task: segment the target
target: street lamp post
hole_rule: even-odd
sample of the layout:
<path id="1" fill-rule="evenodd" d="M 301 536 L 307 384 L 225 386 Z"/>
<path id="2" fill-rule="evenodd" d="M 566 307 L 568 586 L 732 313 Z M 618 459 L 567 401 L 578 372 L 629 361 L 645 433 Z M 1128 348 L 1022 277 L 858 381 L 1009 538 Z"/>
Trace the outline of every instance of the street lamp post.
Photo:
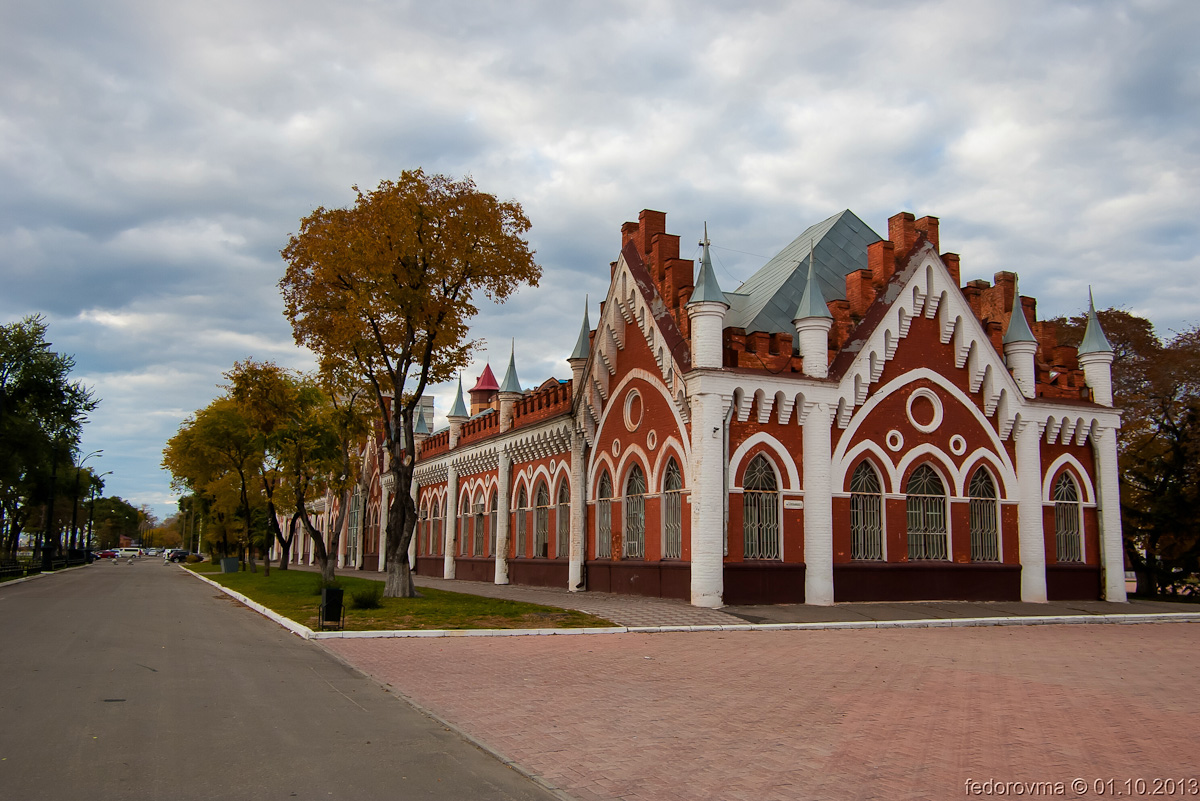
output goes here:
<path id="1" fill-rule="evenodd" d="M 91 548 L 94 542 L 93 535 L 94 508 L 97 485 L 101 484 L 102 480 L 105 476 L 112 475 L 113 471 L 108 471 L 95 477 L 95 481 L 91 487 L 91 495 L 85 549 Z"/>
<path id="2" fill-rule="evenodd" d="M 68 548 L 78 547 L 78 532 L 77 528 L 78 506 L 78 497 L 80 478 L 84 463 L 91 458 L 102 454 L 104 449 L 98 449 L 85 456 L 76 466 L 76 472 L 74 484 L 72 516 L 71 522 L 70 535 L 68 541 Z"/>

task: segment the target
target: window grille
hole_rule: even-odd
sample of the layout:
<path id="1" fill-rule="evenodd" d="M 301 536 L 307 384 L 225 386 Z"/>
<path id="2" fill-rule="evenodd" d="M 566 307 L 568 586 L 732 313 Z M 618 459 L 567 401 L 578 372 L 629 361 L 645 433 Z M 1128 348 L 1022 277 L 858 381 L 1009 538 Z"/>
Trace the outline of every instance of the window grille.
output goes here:
<path id="1" fill-rule="evenodd" d="M 625 506 L 623 548 L 623 557 L 638 559 L 644 558 L 645 515 L 645 494 L 647 486 L 644 474 L 639 466 L 634 465 L 627 479 L 625 489 Z"/>
<path id="2" fill-rule="evenodd" d="M 570 533 L 570 491 L 567 483 L 564 479 L 559 488 L 556 516 L 556 558 L 567 558 Z"/>
<path id="3" fill-rule="evenodd" d="M 490 513 L 489 515 L 488 556 L 496 556 L 497 529 L 498 501 L 498 493 L 494 490 L 491 497 Z"/>
<path id="4" fill-rule="evenodd" d="M 428 507 L 421 509 L 420 518 L 420 525 L 418 542 L 421 547 L 422 556 L 431 554 L 430 544 L 430 515 Z"/>
<path id="5" fill-rule="evenodd" d="M 474 512 L 474 556 L 485 556 L 486 533 L 485 528 L 485 507 L 481 496 L 475 505 Z"/>
<path id="6" fill-rule="evenodd" d="M 544 483 L 538 486 L 536 497 L 535 529 L 534 556 L 544 558 L 548 556 L 548 537 L 550 504 L 549 493 Z"/>
<path id="7" fill-rule="evenodd" d="M 469 500 L 465 503 L 460 503 L 459 514 L 459 521 L 458 554 L 465 556 L 470 555 L 471 511 Z"/>
<path id="8" fill-rule="evenodd" d="M 907 489 L 907 503 L 908 555 L 911 560 L 947 560 L 946 497 L 944 487 L 938 474 L 928 465 L 920 465 L 909 478 Z"/>
<path id="9" fill-rule="evenodd" d="M 971 547 L 971 561 L 999 561 L 998 503 L 996 486 L 989 472 L 981 467 L 974 472 L 968 488 Z"/>
<path id="10" fill-rule="evenodd" d="M 522 557 L 526 543 L 526 518 L 527 496 L 524 488 L 522 488 L 519 494 L 517 507 L 515 516 L 516 518 L 514 545 L 514 557 Z"/>
<path id="11" fill-rule="evenodd" d="M 743 516 L 744 558 L 749 559 L 778 559 L 780 555 L 778 489 L 774 469 L 764 456 L 758 455 L 748 465 L 743 482 Z"/>
<path id="12" fill-rule="evenodd" d="M 1065 471 L 1056 482 L 1053 491 L 1057 556 L 1058 562 L 1083 562 L 1080 522 L 1081 508 L 1078 489 L 1073 479 Z"/>
<path id="13" fill-rule="evenodd" d="M 851 477 L 851 501 L 852 559 L 867 560 L 883 560 L 882 492 L 878 475 L 868 462 L 862 462 Z"/>
<path id="14" fill-rule="evenodd" d="M 664 559 L 680 559 L 682 554 L 682 480 L 680 470 L 674 458 L 668 460 L 663 483 L 663 493 L 662 497 L 664 526 Z"/>
<path id="15" fill-rule="evenodd" d="M 349 513 L 347 539 L 346 566 L 356 566 L 358 562 L 359 544 L 362 528 L 363 494 L 361 488 L 356 488 L 352 496 Z"/>
<path id="16" fill-rule="evenodd" d="M 611 509 L 612 485 L 608 473 L 604 472 L 601 477 L 598 489 L 598 497 L 596 505 L 597 532 L 596 539 L 596 559 L 612 559 L 612 528 Z"/>
<path id="17" fill-rule="evenodd" d="M 435 555 L 442 553 L 442 504 L 434 500 L 433 509 L 433 525 L 430 534 L 430 553 Z"/>

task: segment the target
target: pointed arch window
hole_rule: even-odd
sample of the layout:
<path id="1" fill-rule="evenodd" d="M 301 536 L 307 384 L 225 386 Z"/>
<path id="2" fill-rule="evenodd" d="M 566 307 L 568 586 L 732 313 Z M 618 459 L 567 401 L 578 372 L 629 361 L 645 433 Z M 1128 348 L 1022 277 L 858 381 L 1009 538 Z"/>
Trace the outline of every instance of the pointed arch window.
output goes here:
<path id="1" fill-rule="evenodd" d="M 1067 472 L 1063 472 L 1057 480 L 1053 489 L 1057 559 L 1060 562 L 1083 562 L 1080 492 L 1074 480 Z"/>
<path id="2" fill-rule="evenodd" d="M 498 492 L 494 489 L 491 497 L 488 530 L 489 528 L 489 535 L 488 556 L 496 556 L 496 550 L 497 526 L 498 502 Z"/>
<path id="3" fill-rule="evenodd" d="M 744 558 L 749 559 L 778 559 L 780 555 L 779 516 L 779 493 L 775 471 L 765 456 L 759 454 L 748 465 L 743 482 L 743 514 Z"/>
<path id="4" fill-rule="evenodd" d="M 663 510 L 664 542 L 663 553 L 664 559 L 680 559 L 682 555 L 682 492 L 683 484 L 680 470 L 675 458 L 669 458 L 666 467 L 663 482 L 662 506 Z"/>
<path id="5" fill-rule="evenodd" d="M 431 530 L 431 546 L 430 551 L 431 555 L 437 555 L 441 553 L 442 547 L 442 522 L 444 514 L 443 504 L 435 499 L 432 514 L 433 516 Z"/>
<path id="6" fill-rule="evenodd" d="M 998 505 L 998 496 L 996 486 L 990 473 L 982 466 L 974 472 L 968 487 L 971 548 L 971 561 L 1000 561 L 999 546 Z"/>
<path id="7" fill-rule="evenodd" d="M 526 529 L 527 525 L 526 508 L 528 503 L 526 491 L 523 486 L 519 493 L 517 507 L 515 511 L 516 524 L 514 528 L 515 530 L 514 545 L 514 557 L 522 557 L 526 544 Z"/>
<path id="8" fill-rule="evenodd" d="M 612 559 L 612 525 L 611 508 L 613 489 L 609 474 L 606 470 L 601 476 L 597 492 L 596 513 L 596 559 Z"/>
<path id="9" fill-rule="evenodd" d="M 625 483 L 625 499 L 624 532 L 622 553 L 624 558 L 635 559 L 644 559 L 645 518 L 645 495 L 647 487 L 645 476 L 640 466 L 634 465 L 630 471 Z"/>
<path id="10" fill-rule="evenodd" d="M 539 484 L 536 494 L 535 533 L 534 551 L 533 556 L 544 558 L 548 556 L 548 540 L 550 505 L 550 497 L 545 482 Z"/>
<path id="11" fill-rule="evenodd" d="M 946 506 L 947 500 L 943 482 L 938 474 L 927 463 L 918 467 L 909 478 L 906 489 L 908 541 L 908 555 L 910 560 L 944 560 L 948 558 L 948 539 Z"/>
<path id="12" fill-rule="evenodd" d="M 568 556 L 568 549 L 570 533 L 570 491 L 568 483 L 565 479 L 559 485 L 556 514 L 556 540 L 555 554 L 557 558 L 564 558 Z"/>
<path id="13" fill-rule="evenodd" d="M 878 474 L 869 462 L 863 461 L 856 469 L 852 476 L 850 484 L 851 498 L 851 521 L 852 541 L 851 558 L 858 560 L 883 560 L 882 491 Z"/>
<path id="14" fill-rule="evenodd" d="M 419 511 L 417 533 L 418 555 L 424 556 L 429 554 L 429 510 L 427 505 L 423 504 Z"/>
<path id="15" fill-rule="evenodd" d="M 363 516 L 364 496 L 360 485 L 355 489 L 351 499 L 347 532 L 347 542 L 345 562 L 346 567 L 358 567 L 358 561 L 363 524 Z"/>
<path id="16" fill-rule="evenodd" d="M 473 516 L 473 552 L 474 556 L 480 557 L 485 555 L 486 540 L 485 521 L 485 510 L 484 497 L 481 491 L 477 497 L 474 505 Z"/>

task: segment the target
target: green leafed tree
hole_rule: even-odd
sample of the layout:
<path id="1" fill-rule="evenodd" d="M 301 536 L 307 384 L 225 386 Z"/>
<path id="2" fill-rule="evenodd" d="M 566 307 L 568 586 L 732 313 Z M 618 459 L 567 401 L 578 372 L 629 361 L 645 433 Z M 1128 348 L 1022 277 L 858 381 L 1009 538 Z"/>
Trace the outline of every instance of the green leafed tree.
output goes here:
<path id="1" fill-rule="evenodd" d="M 536 285 L 542 273 L 524 236 L 531 226 L 520 205 L 480 191 L 471 179 L 455 180 L 414 169 L 365 193 L 358 189 L 355 205 L 342 209 L 319 208 L 301 221 L 300 230 L 281 252 L 288 265 L 280 286 L 296 341 L 319 354 L 323 364 L 370 387 L 378 408 L 393 486 L 387 520 L 385 594 L 390 597 L 415 596 L 408 551 L 418 512 L 410 494 L 417 455 L 410 446 L 420 397 L 429 385 L 444 382 L 465 365 L 475 344 L 467 336 L 480 294 L 500 303 L 524 284 Z"/>
<path id="2" fill-rule="evenodd" d="M 72 465 L 86 416 L 98 403 L 91 391 L 78 381 L 71 381 L 69 376 L 75 364 L 71 356 L 54 352 L 46 339 L 47 325 L 41 316 L 29 316 L 18 322 L 0 325 L 0 544 L 7 554 L 12 554 L 35 509 L 42 508 L 51 521 L 56 519 L 57 486 L 62 470 Z M 52 535 L 45 551 L 47 559 L 59 546 L 57 530 L 52 523 L 47 526 Z"/>

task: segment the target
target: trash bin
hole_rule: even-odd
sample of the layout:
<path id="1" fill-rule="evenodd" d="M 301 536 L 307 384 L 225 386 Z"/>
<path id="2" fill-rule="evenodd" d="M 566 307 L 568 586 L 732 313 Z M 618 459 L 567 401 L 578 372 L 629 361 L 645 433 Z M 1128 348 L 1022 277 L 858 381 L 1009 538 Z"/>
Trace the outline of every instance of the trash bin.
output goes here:
<path id="1" fill-rule="evenodd" d="M 321 596 L 320 625 L 323 630 L 327 623 L 342 626 L 343 622 L 343 601 L 344 589 L 336 587 L 323 587 Z"/>
<path id="2" fill-rule="evenodd" d="M 224 557 L 220 559 L 222 573 L 235 573 L 239 571 L 239 561 L 237 557 Z"/>

